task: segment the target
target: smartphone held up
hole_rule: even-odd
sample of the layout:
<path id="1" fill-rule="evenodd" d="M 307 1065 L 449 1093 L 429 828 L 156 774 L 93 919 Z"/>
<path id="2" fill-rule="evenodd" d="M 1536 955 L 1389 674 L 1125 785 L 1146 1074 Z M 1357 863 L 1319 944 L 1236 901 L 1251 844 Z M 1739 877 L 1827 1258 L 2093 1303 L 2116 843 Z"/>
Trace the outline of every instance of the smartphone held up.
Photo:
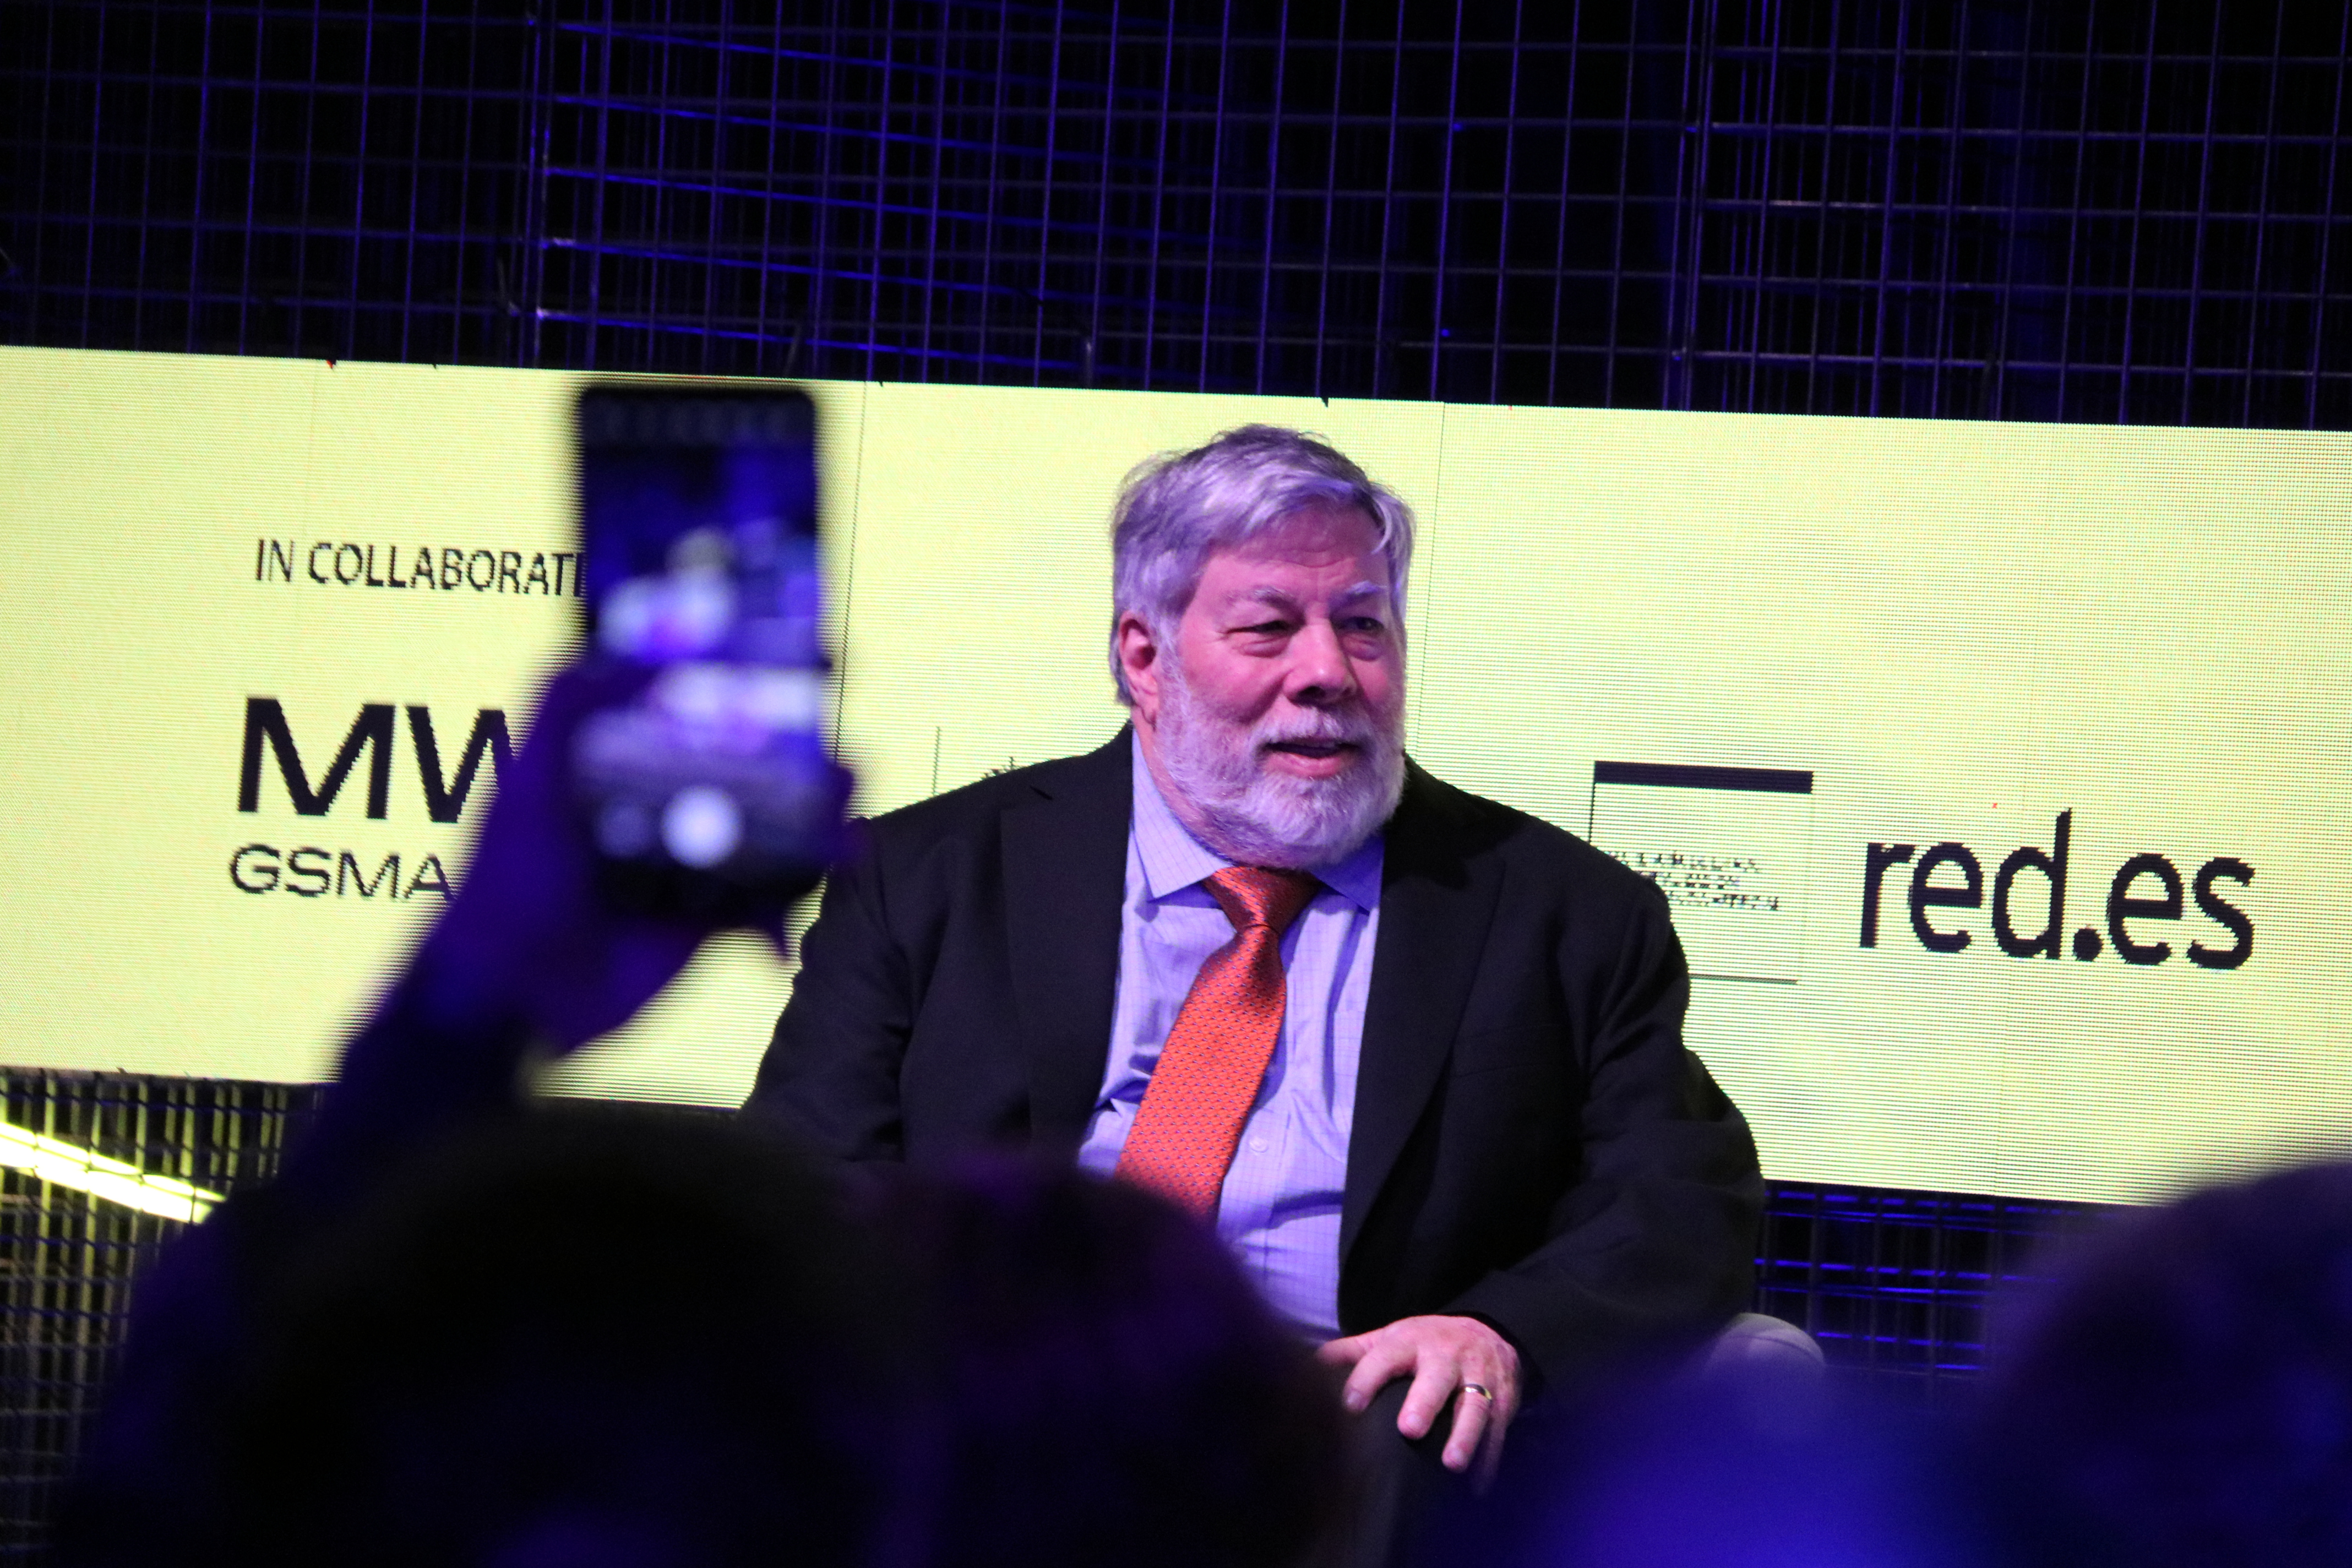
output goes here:
<path id="1" fill-rule="evenodd" d="M 575 797 L 597 852 L 604 895 L 630 910 L 751 923 L 772 921 L 839 850 L 845 781 L 824 745 L 826 660 L 821 643 L 815 412 L 804 394 L 789 389 L 649 383 L 592 386 L 580 397 L 576 419 L 589 658 L 647 666 L 651 677 L 635 700 L 593 714 L 578 731 L 572 761 Z"/>

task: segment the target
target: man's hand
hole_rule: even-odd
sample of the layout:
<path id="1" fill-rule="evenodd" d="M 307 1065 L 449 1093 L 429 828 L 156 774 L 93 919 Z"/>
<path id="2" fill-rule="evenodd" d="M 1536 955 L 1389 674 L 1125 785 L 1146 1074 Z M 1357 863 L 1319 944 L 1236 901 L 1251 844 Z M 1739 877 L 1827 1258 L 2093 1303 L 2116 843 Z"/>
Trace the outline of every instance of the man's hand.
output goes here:
<path id="1" fill-rule="evenodd" d="M 1382 1387 L 1397 1377 L 1410 1375 L 1412 1381 L 1397 1420 L 1399 1433 L 1411 1440 L 1425 1436 L 1449 1401 L 1454 1405 L 1453 1426 L 1442 1457 L 1444 1466 L 1459 1473 L 1477 1460 L 1480 1485 L 1490 1482 L 1499 1460 L 1507 1430 L 1517 1413 L 1520 1395 L 1519 1357 L 1508 1341 L 1481 1321 L 1463 1316 L 1432 1315 L 1403 1319 L 1371 1332 L 1328 1342 L 1317 1353 L 1325 1365 L 1350 1367 L 1342 1395 L 1350 1414 L 1360 1414 Z"/>

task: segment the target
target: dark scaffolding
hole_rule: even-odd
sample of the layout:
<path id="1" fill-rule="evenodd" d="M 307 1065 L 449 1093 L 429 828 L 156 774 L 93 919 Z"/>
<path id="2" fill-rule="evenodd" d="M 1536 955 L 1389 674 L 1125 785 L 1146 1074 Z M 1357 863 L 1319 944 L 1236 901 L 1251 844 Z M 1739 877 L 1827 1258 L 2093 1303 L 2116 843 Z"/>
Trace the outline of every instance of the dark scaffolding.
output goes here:
<path id="1" fill-rule="evenodd" d="M 2352 334 L 2328 330 L 2352 283 L 2340 163 L 2348 7 L 2299 3 L 1822 0 L 1052 5 L 888 0 L 775 6 L 698 5 L 95 5 L 6 6 L 3 329 L 15 342 L 423 361 L 1763 411 L 2342 427 L 2352 416 Z"/>

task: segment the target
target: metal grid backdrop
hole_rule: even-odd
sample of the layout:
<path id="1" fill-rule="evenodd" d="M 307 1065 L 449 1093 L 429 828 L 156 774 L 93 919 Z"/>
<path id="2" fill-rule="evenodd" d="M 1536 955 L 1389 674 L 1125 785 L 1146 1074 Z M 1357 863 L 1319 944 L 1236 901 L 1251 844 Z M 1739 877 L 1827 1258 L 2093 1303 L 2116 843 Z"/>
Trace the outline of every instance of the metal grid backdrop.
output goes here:
<path id="1" fill-rule="evenodd" d="M 815 0 L 792 8 L 731 4 L 5 4 L 0 328 L 19 342 L 416 360 L 1833 413 L 2325 426 L 2352 422 L 2352 334 L 2329 330 L 2352 285 L 2343 226 L 2346 6 L 2303 0 L 1298 0 L 965 4 L 951 0 Z"/>
<path id="2" fill-rule="evenodd" d="M 2352 426 L 2352 202 L 2343 200 L 2348 6 L 2300 0 L 1293 0 L 965 4 L 958 0 L 816 0 L 783 10 L 744 3 L 0 4 L 0 337 L 20 343 L 491 363 L 1794 412 L 2340 427 Z M 1766 1237 L 1759 1303 L 1822 1334 L 1837 1359 L 1931 1391 L 1979 1362 L 1981 1297 L 2067 1209 L 1997 1199 L 1782 1185 Z M 10 1173 L 0 1189 L 0 1550 L 25 1549 L 115 1338 L 133 1262 L 164 1226 Z M 200 1183 L 260 1180 L 307 1089 L 22 1072 L 6 1077 L 9 1118 Z"/>

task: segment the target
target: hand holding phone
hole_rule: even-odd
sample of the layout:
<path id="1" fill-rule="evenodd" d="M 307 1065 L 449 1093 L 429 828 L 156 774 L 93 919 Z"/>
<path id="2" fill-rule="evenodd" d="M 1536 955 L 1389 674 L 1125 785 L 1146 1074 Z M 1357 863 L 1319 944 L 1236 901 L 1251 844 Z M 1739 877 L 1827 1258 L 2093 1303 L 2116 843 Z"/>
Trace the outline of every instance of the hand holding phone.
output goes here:
<path id="1" fill-rule="evenodd" d="M 821 645 L 814 411 L 805 395 L 791 389 L 653 384 L 593 386 L 581 396 L 577 417 L 590 657 L 651 668 L 641 696 L 591 716 L 580 726 L 572 753 L 575 796 L 600 860 L 599 891 L 623 908 L 746 923 L 769 922 L 841 849 L 845 782 L 824 746 L 826 660 Z"/>

